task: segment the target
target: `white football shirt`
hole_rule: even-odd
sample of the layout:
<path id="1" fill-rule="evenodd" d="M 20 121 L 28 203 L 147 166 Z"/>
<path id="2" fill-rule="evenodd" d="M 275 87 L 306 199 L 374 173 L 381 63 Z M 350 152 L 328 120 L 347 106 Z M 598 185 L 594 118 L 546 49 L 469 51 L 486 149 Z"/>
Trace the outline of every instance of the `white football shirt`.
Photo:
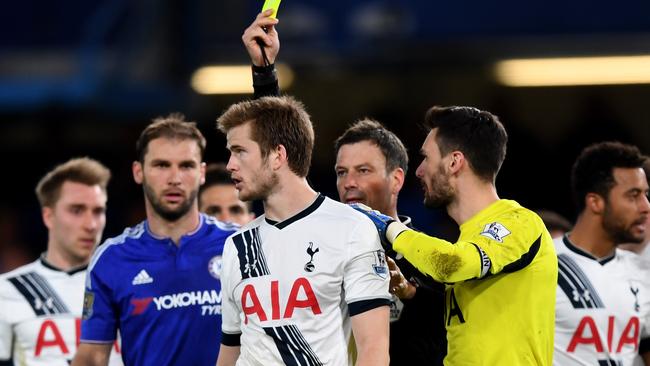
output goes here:
<path id="1" fill-rule="evenodd" d="M 13 357 L 14 365 L 43 366 L 68 366 L 76 351 L 80 336 L 80 319 L 82 312 L 86 267 L 67 272 L 57 269 L 46 262 L 43 255 L 40 259 L 4 274 L 0 275 L 0 360 L 5 360 Z M 109 366 L 122 365 L 120 355 L 115 352 L 119 348 L 116 344 L 111 355 Z"/>
<path id="2" fill-rule="evenodd" d="M 366 216 L 345 205 L 319 195 L 314 203 L 298 214 L 282 222 L 273 222 L 262 216 L 245 226 L 226 241 L 223 258 L 222 286 L 223 294 L 222 344 L 235 345 L 239 336 L 241 347 L 237 365 L 347 365 L 349 361 L 347 348 L 350 334 L 350 317 L 379 306 L 387 306 L 390 302 L 388 269 L 375 227 Z"/>
<path id="3" fill-rule="evenodd" d="M 638 256 L 627 251 L 617 249 L 612 256 L 598 259 L 572 244 L 566 235 L 554 241 L 558 257 L 558 281 L 556 307 L 554 365 L 583 365 L 632 366 L 642 340 L 646 343 L 650 337 L 650 275 L 641 263 Z"/>

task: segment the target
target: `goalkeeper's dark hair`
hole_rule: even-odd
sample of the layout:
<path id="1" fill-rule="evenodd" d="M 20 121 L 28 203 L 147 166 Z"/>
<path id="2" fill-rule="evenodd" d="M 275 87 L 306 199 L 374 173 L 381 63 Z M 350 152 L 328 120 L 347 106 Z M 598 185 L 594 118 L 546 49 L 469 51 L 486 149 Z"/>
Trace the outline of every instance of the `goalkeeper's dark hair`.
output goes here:
<path id="1" fill-rule="evenodd" d="M 186 121 L 184 115 L 177 113 L 173 113 L 165 117 L 157 117 L 143 130 L 136 143 L 136 155 L 140 163 L 144 163 L 144 158 L 148 151 L 148 145 L 153 139 L 161 138 L 183 140 L 195 140 L 200 150 L 200 157 L 203 158 L 204 153 L 206 146 L 206 140 L 200 131 L 196 126 L 196 122 L 190 122 Z"/>
<path id="2" fill-rule="evenodd" d="M 230 129 L 251 122 L 251 139 L 259 144 L 262 156 L 265 159 L 271 151 L 281 145 L 286 149 L 289 169 L 299 177 L 306 177 L 309 171 L 315 137 L 312 123 L 310 117 L 302 103 L 288 96 L 280 97 L 265 97 L 258 99 L 244 101 L 230 106 L 217 120 L 217 127 L 226 135 Z"/>
<path id="3" fill-rule="evenodd" d="M 368 118 L 364 118 L 352 124 L 335 142 L 335 153 L 338 154 L 338 152 L 343 145 L 352 144 L 364 141 L 368 141 L 374 144 L 380 149 L 386 160 L 386 171 L 390 172 L 399 167 L 406 173 L 408 168 L 408 156 L 407 151 L 401 140 L 392 132 L 385 128 L 382 124 L 375 120 Z"/>
<path id="4" fill-rule="evenodd" d="M 588 193 L 595 193 L 604 198 L 607 199 L 611 189 L 616 183 L 613 173 L 615 168 L 643 168 L 647 163 L 647 158 L 643 156 L 636 146 L 616 142 L 608 141 L 593 144 L 583 149 L 577 158 L 572 168 L 571 177 L 571 186 L 573 198 L 578 212 L 582 212 L 585 208 L 585 198 Z"/>
<path id="5" fill-rule="evenodd" d="M 441 156 L 445 156 L 449 153 L 455 151 L 462 151 L 473 172 L 484 181 L 494 183 L 497 175 L 505 158 L 508 138 L 506 130 L 497 117 L 489 112 L 480 110 L 472 107 L 458 106 L 443 107 L 434 106 L 426 112 L 424 124 L 429 130 L 437 129 L 436 141 L 440 149 Z"/>
<path id="6" fill-rule="evenodd" d="M 82 184 L 90 186 L 99 186 L 102 191 L 106 193 L 108 183 L 111 177 L 111 171 L 99 161 L 86 157 L 71 159 L 57 166 L 50 171 L 39 181 L 35 190 L 37 197 L 41 207 L 54 207 L 60 197 L 62 185 L 68 181 Z"/>

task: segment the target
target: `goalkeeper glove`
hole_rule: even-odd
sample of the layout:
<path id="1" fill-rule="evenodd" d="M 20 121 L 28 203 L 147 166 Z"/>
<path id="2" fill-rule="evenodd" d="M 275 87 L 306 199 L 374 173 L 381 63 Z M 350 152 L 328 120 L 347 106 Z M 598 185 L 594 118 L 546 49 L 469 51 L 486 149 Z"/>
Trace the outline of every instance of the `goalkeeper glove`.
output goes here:
<path id="1" fill-rule="evenodd" d="M 392 248 L 392 243 L 399 234 L 408 229 L 405 225 L 389 216 L 381 213 L 380 212 L 360 203 L 353 203 L 349 205 L 356 210 L 366 215 L 373 223 L 378 231 L 381 242 L 382 245 L 387 252 L 395 253 Z"/>

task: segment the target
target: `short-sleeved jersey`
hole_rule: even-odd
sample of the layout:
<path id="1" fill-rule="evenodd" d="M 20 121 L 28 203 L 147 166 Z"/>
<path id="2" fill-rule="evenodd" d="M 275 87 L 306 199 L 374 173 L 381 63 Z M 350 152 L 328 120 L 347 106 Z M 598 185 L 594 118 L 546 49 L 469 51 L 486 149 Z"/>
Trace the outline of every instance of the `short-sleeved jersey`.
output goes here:
<path id="1" fill-rule="evenodd" d="M 224 252 L 223 281 L 224 302 L 223 307 L 223 344 L 232 346 L 241 345 L 238 365 L 348 365 L 347 349 L 350 333 L 350 317 L 381 306 L 388 306 L 390 299 L 388 288 L 389 274 L 384 254 L 374 225 L 366 217 L 347 206 L 320 195 L 312 204 L 296 215 L 281 222 L 273 222 L 262 215 L 228 239 Z"/>
<path id="2" fill-rule="evenodd" d="M 422 272 L 429 274 L 438 281 L 448 283 L 445 293 L 445 321 L 447 332 L 448 352 L 444 361 L 445 365 L 548 365 L 552 363 L 554 323 L 555 291 L 557 276 L 557 260 L 552 240 L 541 219 L 533 212 L 510 200 L 498 200 L 461 225 L 459 240 L 454 244 L 410 230 L 401 233 L 393 243 L 394 249 L 401 253 Z"/>
<path id="3" fill-rule="evenodd" d="M 81 317 L 86 267 L 75 269 L 67 272 L 60 270 L 48 263 L 43 254 L 40 259 L 4 274 L 0 275 L 0 361 L 12 358 L 15 365 L 38 366 L 67 366 L 76 352 L 79 339 L 79 328 Z M 114 366 L 123 364 L 118 353 L 119 347 L 116 343 L 110 358 L 109 365 Z"/>
<path id="4" fill-rule="evenodd" d="M 214 365 L 217 359 L 221 322 L 221 294 L 220 277 L 224 240 L 237 228 L 201 214 L 199 227 L 195 231 L 181 237 L 177 246 L 170 238 L 156 237 L 150 232 L 146 221 L 134 227 L 126 229 L 122 235 L 108 240 L 98 248 L 91 261 L 87 278 L 81 333 L 81 343 L 101 343 L 112 342 L 119 327 L 122 340 L 122 351 L 125 365 Z"/>
<path id="5" fill-rule="evenodd" d="M 557 293 L 554 365 L 593 365 L 632 366 L 642 341 L 646 351 L 650 351 L 650 271 L 643 266 L 637 254 L 617 249 L 613 255 L 598 259 L 571 243 L 567 235 L 555 240 L 559 266 Z"/>

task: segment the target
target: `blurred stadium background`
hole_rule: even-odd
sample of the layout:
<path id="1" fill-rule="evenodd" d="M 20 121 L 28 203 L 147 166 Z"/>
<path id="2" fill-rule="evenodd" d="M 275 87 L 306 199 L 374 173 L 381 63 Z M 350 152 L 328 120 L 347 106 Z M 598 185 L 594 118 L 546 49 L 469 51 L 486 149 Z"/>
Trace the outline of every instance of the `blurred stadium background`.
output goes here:
<path id="1" fill-rule="evenodd" d="M 441 213 L 422 209 L 422 195 L 413 171 L 419 162 L 418 150 L 425 134 L 417 126 L 430 105 L 473 105 L 499 115 L 510 133 L 509 153 L 498 181 L 499 193 L 534 209 L 549 208 L 574 219 L 568 186 L 570 166 L 578 151 L 591 142 L 612 138 L 637 145 L 650 154 L 650 76 L 650 61 L 642 56 L 650 54 L 650 2 L 620 1 L 489 1 L 467 0 L 454 2 L 357 0 L 340 1 L 284 0 L 279 11 L 280 61 L 292 73 L 283 75 L 283 81 L 293 81 L 283 89 L 305 102 L 315 122 L 317 143 L 310 180 L 316 189 L 336 199 L 333 142 L 349 123 L 364 116 L 375 117 L 397 133 L 410 150 L 411 166 L 406 187 L 400 197 L 400 212 L 414 216 L 416 225 L 431 234 L 452 226 Z M 112 169 L 114 177 L 109 188 L 109 211 L 105 237 L 116 235 L 127 225 L 138 223 L 144 216 L 141 188 L 132 182 L 130 170 L 137 134 L 154 117 L 178 110 L 196 122 L 209 140 L 206 162 L 226 161 L 225 139 L 215 130 L 214 120 L 229 104 L 249 96 L 246 92 L 234 94 L 202 94 L 191 78 L 204 66 L 248 65 L 248 58 L 239 38 L 261 7 L 263 1 L 239 0 L 135 0 L 57 1 L 25 0 L 2 3 L 0 14 L 0 139 L 3 197 L 0 202 L 0 272 L 30 260 L 46 248 L 46 235 L 33 189 L 38 179 L 51 167 L 71 157 L 86 155 L 99 159 Z M 591 61 L 579 59 L 577 71 L 543 60 L 541 72 L 564 72 L 554 86 L 516 86 L 499 73 L 499 62 L 512 59 L 583 57 L 592 56 L 639 56 L 630 60 L 606 59 L 603 65 L 591 66 Z M 596 76 L 624 73 L 622 81 L 585 79 L 574 81 L 566 78 L 594 70 Z M 251 84 L 248 71 L 244 72 L 245 84 Z"/>

